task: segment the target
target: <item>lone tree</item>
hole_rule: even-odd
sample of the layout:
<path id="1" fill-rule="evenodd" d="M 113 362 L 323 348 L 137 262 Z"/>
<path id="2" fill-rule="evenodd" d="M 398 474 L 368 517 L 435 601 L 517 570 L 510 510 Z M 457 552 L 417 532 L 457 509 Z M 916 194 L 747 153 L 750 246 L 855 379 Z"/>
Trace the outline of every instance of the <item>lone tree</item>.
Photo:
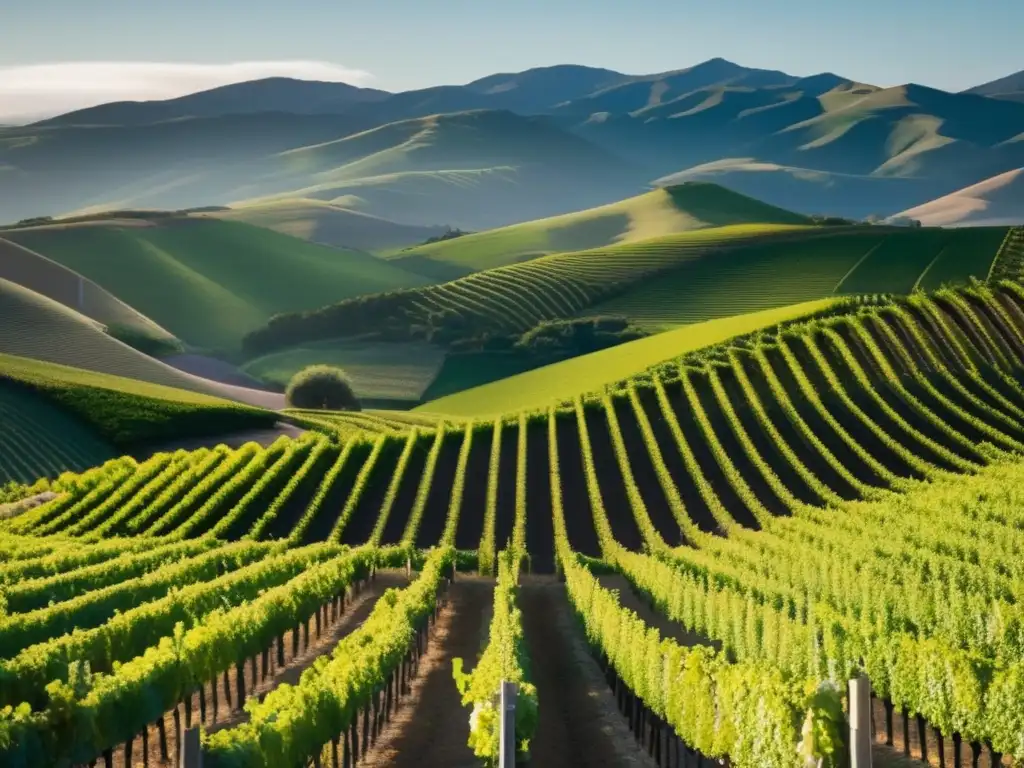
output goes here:
<path id="1" fill-rule="evenodd" d="M 324 365 L 316 365 L 305 368 L 294 375 L 287 386 L 286 397 L 289 406 L 305 409 L 343 410 L 360 411 L 361 406 L 344 371 L 338 368 Z"/>

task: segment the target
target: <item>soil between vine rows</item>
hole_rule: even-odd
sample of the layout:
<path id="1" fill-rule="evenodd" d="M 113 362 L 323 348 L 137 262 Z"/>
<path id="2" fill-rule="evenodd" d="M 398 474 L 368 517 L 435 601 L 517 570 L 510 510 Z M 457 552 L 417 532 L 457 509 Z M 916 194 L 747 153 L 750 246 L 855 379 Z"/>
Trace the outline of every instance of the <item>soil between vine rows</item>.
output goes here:
<path id="1" fill-rule="evenodd" d="M 452 675 L 452 658 L 462 657 L 467 670 L 472 670 L 487 640 L 489 610 L 493 600 L 494 579 L 459 574 L 449 588 L 446 605 L 442 609 L 430 635 L 426 653 L 421 659 L 418 675 L 412 683 L 412 693 L 403 698 L 399 708 L 366 755 L 359 763 L 360 768 L 478 768 L 480 764 L 468 746 L 470 710 L 463 706 Z"/>
<path id="2" fill-rule="evenodd" d="M 317 658 L 330 653 L 339 641 L 359 627 L 371 612 L 378 598 L 390 587 L 399 588 L 408 583 L 403 571 L 377 571 L 376 577 L 356 596 L 348 595 L 345 611 L 336 622 L 325 628 L 320 638 L 315 638 L 315 625 L 312 621 L 309 649 L 301 649 L 298 655 L 292 655 L 292 631 L 284 635 L 285 667 L 276 667 L 276 649 L 270 653 L 271 673 L 265 681 L 255 682 L 255 694 L 264 694 L 283 683 L 296 684 L 303 671 L 313 664 Z M 163 761 L 160 755 L 158 729 L 154 724 L 149 727 L 149 766 L 163 768 L 174 766 L 178 747 L 173 710 L 164 714 L 164 723 L 167 739 L 169 760 Z M 222 675 L 217 678 L 219 705 L 217 721 L 213 723 L 210 687 L 206 686 L 207 702 L 207 719 L 204 724 L 206 729 L 211 732 L 247 721 L 247 713 L 241 708 L 229 708 L 225 700 Z M 126 761 L 122 743 L 115 751 L 114 768 L 143 767 L 143 740 L 141 735 L 134 740 L 131 767 Z M 232 666 L 228 676 L 232 704 L 236 704 L 237 688 L 237 668 Z M 247 698 L 254 694 L 254 682 L 251 672 L 251 665 L 247 661 L 244 673 Z M 198 692 L 192 696 L 192 725 L 200 724 L 200 698 Z M 182 728 L 185 723 L 184 708 L 179 706 Z"/>

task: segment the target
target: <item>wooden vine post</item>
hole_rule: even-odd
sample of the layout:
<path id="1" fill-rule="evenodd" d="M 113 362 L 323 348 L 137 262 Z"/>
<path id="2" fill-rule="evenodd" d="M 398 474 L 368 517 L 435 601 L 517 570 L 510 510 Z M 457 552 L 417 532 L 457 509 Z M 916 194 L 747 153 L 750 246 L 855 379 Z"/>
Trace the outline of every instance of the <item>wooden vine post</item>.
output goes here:
<path id="1" fill-rule="evenodd" d="M 848 685 L 849 695 L 849 709 L 850 731 L 849 737 L 850 751 L 850 768 L 871 768 L 871 746 L 872 742 L 871 725 L 871 689 L 869 680 L 866 676 L 862 675 L 849 681 Z"/>
<path id="2" fill-rule="evenodd" d="M 184 731 L 182 740 L 180 746 L 180 755 L 179 764 L 181 768 L 202 768 L 203 761 L 199 727 L 193 726 Z"/>
<path id="3" fill-rule="evenodd" d="M 501 717 L 499 764 L 500 768 L 514 768 L 516 757 L 515 718 L 516 704 L 518 689 L 518 683 L 502 681 L 500 692 L 500 719 Z"/>

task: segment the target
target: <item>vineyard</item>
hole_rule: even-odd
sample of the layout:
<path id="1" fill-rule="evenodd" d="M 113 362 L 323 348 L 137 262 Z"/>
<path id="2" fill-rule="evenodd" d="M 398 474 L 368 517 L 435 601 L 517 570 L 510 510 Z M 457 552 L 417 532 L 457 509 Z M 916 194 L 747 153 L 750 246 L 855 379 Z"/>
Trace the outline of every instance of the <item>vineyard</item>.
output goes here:
<path id="1" fill-rule="evenodd" d="M 817 227 L 788 224 L 739 224 L 681 233 L 583 251 L 558 253 L 472 274 L 438 285 L 357 298 L 310 312 L 280 315 L 246 337 L 245 348 L 251 356 L 337 336 L 374 333 L 388 339 L 424 338 L 444 342 L 486 333 L 521 333 L 544 321 L 590 314 L 620 314 L 647 325 L 677 325 L 818 299 L 837 293 L 894 293 L 966 282 L 971 275 L 986 275 L 1007 235 L 1006 226 L 955 231 L 853 226 Z"/>
<path id="2" fill-rule="evenodd" d="M 842 766 L 847 752 L 847 681 L 862 673 L 870 678 L 878 765 L 899 754 L 933 765 L 1009 766 L 1024 760 L 1024 462 L 1024 289 L 1009 280 L 901 297 L 868 296 L 675 358 L 596 392 L 497 418 L 291 412 L 314 428 L 300 438 L 115 459 L 60 479 L 57 497 L 0 522 L 0 761 L 6 765 L 167 765 L 197 725 L 204 766 L 464 765 L 496 758 L 499 721 L 494 697 L 502 680 L 518 683 L 515 745 L 537 765 L 691 765 L 710 757 L 741 767 Z M 953 241 L 922 248 L 922 265 L 940 273 Z M 1003 233 L 995 278 L 1008 266 L 1014 234 Z"/>

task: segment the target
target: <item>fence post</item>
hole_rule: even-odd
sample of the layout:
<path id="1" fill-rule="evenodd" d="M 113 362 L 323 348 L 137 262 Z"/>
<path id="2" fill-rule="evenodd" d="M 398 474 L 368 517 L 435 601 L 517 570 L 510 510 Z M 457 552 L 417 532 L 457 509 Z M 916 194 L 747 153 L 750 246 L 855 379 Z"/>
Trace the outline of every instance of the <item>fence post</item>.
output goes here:
<path id="1" fill-rule="evenodd" d="M 872 741 L 871 726 L 871 690 L 869 678 L 863 675 L 848 681 L 849 692 L 850 746 L 850 762 L 851 768 L 871 768 L 871 745 Z"/>
<path id="2" fill-rule="evenodd" d="M 183 734 L 182 742 L 180 746 L 180 764 L 181 768 L 202 768 L 203 763 L 199 727 L 194 726 L 185 730 Z"/>
<path id="3" fill-rule="evenodd" d="M 518 683 L 502 681 L 500 691 L 500 745 L 499 768 L 514 768 L 516 756 L 515 722 L 515 716 L 518 687 Z"/>

